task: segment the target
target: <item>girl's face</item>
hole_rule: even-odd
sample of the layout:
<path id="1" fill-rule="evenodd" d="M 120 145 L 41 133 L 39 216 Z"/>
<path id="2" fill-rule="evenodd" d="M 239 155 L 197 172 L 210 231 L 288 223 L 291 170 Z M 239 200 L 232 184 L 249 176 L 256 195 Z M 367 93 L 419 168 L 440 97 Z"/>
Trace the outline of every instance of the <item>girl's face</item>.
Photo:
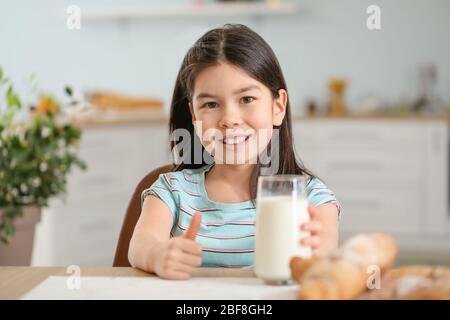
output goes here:
<path id="1" fill-rule="evenodd" d="M 191 101 L 189 105 L 196 132 L 206 150 L 214 157 L 215 163 L 222 164 L 256 164 L 257 158 L 266 147 L 272 137 L 274 125 L 280 126 L 284 117 L 287 100 L 287 92 L 283 89 L 279 89 L 279 97 L 274 99 L 268 87 L 251 77 L 241 68 L 228 63 L 221 63 L 206 68 L 199 73 L 195 80 Z"/>

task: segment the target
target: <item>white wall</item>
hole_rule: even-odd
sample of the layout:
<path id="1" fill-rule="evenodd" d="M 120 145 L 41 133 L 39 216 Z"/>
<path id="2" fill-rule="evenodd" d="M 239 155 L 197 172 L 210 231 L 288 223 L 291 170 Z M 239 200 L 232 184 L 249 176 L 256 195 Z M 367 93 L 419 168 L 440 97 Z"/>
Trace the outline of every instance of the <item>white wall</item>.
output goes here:
<path id="1" fill-rule="evenodd" d="M 129 93 L 163 98 L 168 105 L 177 71 L 183 56 L 191 44 L 208 29 L 229 22 L 238 22 L 247 24 L 261 34 L 272 46 L 278 56 L 284 71 L 295 113 L 300 110 L 299 106 L 311 97 L 323 103 L 326 99 L 326 81 L 331 76 L 345 76 L 352 82 L 347 95 L 349 103 L 354 107 L 361 98 L 368 94 L 374 94 L 393 104 L 403 98 L 412 99 L 416 94 L 417 82 L 416 75 L 418 63 L 431 61 L 437 64 L 439 76 L 438 92 L 446 101 L 450 101 L 450 43 L 448 33 L 450 29 L 450 1 L 444 0 L 341 0 L 296 0 L 302 6 L 297 16 L 257 18 L 175 18 L 132 20 L 128 22 L 108 21 L 82 21 L 82 30 L 70 31 L 66 28 L 64 13 L 68 4 L 77 4 L 83 9 L 147 3 L 157 5 L 165 2 L 152 0 L 116 1 L 21 0 L 17 1 L 0 1 L 0 65 L 19 83 L 33 72 L 37 73 L 41 87 L 57 93 L 64 84 L 71 84 L 76 88 L 84 90 L 101 88 L 119 90 Z M 381 7 L 382 31 L 369 31 L 366 27 L 366 7 L 371 4 L 377 4 Z M 189 1 L 178 0 L 170 3 L 184 3 Z"/>

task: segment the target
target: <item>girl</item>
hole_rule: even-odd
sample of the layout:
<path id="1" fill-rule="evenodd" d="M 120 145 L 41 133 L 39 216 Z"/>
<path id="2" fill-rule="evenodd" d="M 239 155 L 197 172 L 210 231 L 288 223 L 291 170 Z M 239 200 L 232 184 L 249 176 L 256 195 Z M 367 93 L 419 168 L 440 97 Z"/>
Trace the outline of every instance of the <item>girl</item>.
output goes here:
<path id="1" fill-rule="evenodd" d="M 325 255 L 337 247 L 340 206 L 333 193 L 297 160 L 293 146 L 290 109 L 286 84 L 278 61 L 269 45 L 255 32 L 243 25 L 226 25 L 205 33 L 187 53 L 180 68 L 173 94 L 170 116 L 170 131 L 172 135 L 187 133 L 183 138 L 183 143 L 188 142 L 188 147 L 180 151 L 178 141 L 171 141 L 171 146 L 175 153 L 183 154 L 181 162 L 173 172 L 161 174 L 155 183 L 142 193 L 142 211 L 130 242 L 129 259 L 132 266 L 155 274 L 166 279 L 188 279 L 197 267 L 242 267 L 253 265 L 256 186 L 259 175 L 271 173 L 305 175 L 307 179 L 307 191 L 311 221 L 298 227 L 310 232 L 311 236 L 301 240 L 303 245 L 311 246 L 315 255 Z M 271 169 L 264 174 L 263 156 L 270 148 L 270 153 L 267 157 Z"/>

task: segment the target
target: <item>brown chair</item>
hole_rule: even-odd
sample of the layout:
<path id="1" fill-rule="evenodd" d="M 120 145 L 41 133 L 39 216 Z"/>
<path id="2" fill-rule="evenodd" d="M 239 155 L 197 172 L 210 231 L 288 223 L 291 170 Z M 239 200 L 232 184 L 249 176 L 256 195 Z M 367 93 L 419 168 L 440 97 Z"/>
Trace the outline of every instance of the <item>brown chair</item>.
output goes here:
<path id="1" fill-rule="evenodd" d="M 172 164 L 159 167 L 149 173 L 140 181 L 135 190 L 129 203 L 123 222 L 117 246 L 113 263 L 113 267 L 129 267 L 131 266 L 128 259 L 128 254 L 129 244 L 136 224 L 140 216 L 141 210 L 141 195 L 144 190 L 153 184 L 161 173 L 171 172 L 176 168 Z"/>

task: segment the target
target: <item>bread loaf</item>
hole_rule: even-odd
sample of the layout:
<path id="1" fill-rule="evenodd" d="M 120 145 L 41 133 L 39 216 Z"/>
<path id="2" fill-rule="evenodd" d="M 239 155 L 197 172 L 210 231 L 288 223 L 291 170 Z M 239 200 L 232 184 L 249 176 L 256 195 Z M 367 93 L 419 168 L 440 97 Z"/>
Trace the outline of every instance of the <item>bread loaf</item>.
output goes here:
<path id="1" fill-rule="evenodd" d="M 93 105 L 98 108 L 109 109 L 144 109 L 142 108 L 158 109 L 163 107 L 163 101 L 158 99 L 142 98 L 138 98 L 109 92 L 97 91 L 99 92 L 87 93 L 87 100 Z"/>
<path id="2" fill-rule="evenodd" d="M 298 299 L 354 299 L 361 295 L 367 288 L 367 282 L 369 275 L 368 268 L 374 266 L 378 267 L 382 274 L 392 266 L 395 260 L 397 253 L 397 247 L 395 239 L 390 235 L 382 233 L 375 233 L 371 234 L 361 234 L 351 238 L 347 241 L 331 255 L 323 258 L 316 258 L 309 260 L 303 260 L 296 257 L 291 260 L 290 267 L 291 265 L 292 278 L 300 284 L 300 289 L 298 293 Z"/>

